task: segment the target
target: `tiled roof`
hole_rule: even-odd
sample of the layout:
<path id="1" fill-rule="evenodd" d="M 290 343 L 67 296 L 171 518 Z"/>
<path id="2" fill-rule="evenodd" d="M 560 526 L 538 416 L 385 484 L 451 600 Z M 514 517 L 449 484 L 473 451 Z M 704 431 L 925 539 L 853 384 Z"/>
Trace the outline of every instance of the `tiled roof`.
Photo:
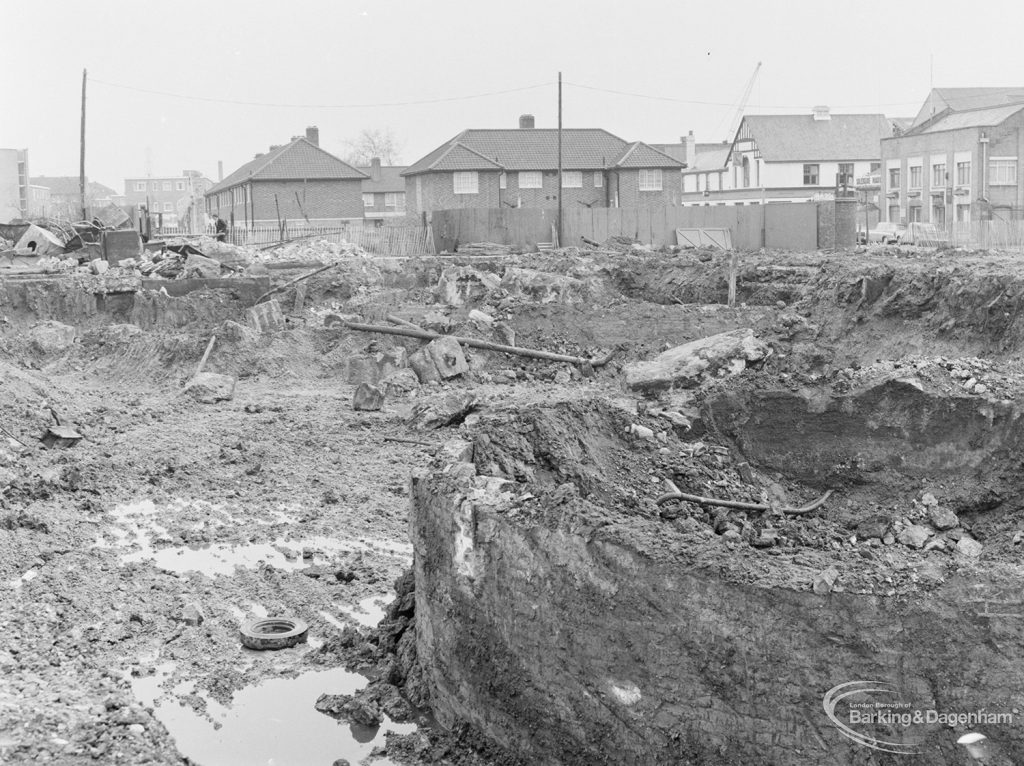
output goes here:
<path id="1" fill-rule="evenodd" d="M 370 177 L 362 182 L 361 188 L 363 193 L 382 192 L 405 192 L 405 181 L 401 174 L 406 170 L 406 166 L 383 166 L 379 167 L 380 176 L 377 181 L 372 178 L 374 168 L 360 166 L 358 169 Z"/>
<path id="2" fill-rule="evenodd" d="M 449 169 L 438 164 L 456 143 L 482 157 L 493 160 L 495 164 L 509 171 L 530 170 L 555 170 L 558 166 L 558 131 L 554 129 L 472 129 L 464 131 L 414 164 L 403 173 L 407 176 L 429 171 Z M 562 168 L 569 170 L 594 170 L 610 167 L 624 155 L 631 145 L 603 129 L 563 129 L 562 134 Z M 655 163 L 645 167 L 679 167 L 682 163 L 641 143 L 645 150 L 640 154 Z M 481 169 L 477 168 L 454 168 L 459 169 Z"/>
<path id="3" fill-rule="evenodd" d="M 628 145 L 618 158 L 611 165 L 615 167 L 632 168 L 681 168 L 685 163 L 678 160 L 661 151 L 641 142 L 635 142 Z"/>
<path id="4" fill-rule="evenodd" d="M 695 159 L 692 165 L 684 169 L 683 173 L 698 172 L 705 172 L 711 170 L 718 170 L 724 168 L 731 149 L 731 144 L 724 142 L 716 143 L 698 143 L 695 147 Z"/>
<path id="5" fill-rule="evenodd" d="M 892 128 L 888 119 L 882 114 L 859 114 L 855 115 L 831 115 L 830 119 L 816 121 L 812 115 L 750 115 L 743 118 L 736 136 L 747 135 L 752 136 L 765 162 L 848 160 L 869 160 L 880 158 L 880 140 L 892 136 Z"/>
<path id="6" fill-rule="evenodd" d="M 435 150 L 403 172 L 403 176 L 429 171 L 461 171 L 484 170 L 499 170 L 504 169 L 502 165 L 457 140 L 453 140 Z"/>
<path id="7" fill-rule="evenodd" d="M 908 132 L 912 134 L 918 134 L 933 133 L 964 128 L 996 126 L 1002 123 L 1010 117 L 1024 109 L 1024 104 L 1019 103 L 1014 105 L 1002 106 L 958 112 L 948 112 L 944 116 L 940 116 L 932 123 L 927 123 Z"/>
<path id="8" fill-rule="evenodd" d="M 311 143 L 304 137 L 298 137 L 289 143 L 249 161 L 206 191 L 207 195 L 221 191 L 250 180 L 299 180 L 306 179 L 361 180 L 367 176 L 323 149 Z"/>

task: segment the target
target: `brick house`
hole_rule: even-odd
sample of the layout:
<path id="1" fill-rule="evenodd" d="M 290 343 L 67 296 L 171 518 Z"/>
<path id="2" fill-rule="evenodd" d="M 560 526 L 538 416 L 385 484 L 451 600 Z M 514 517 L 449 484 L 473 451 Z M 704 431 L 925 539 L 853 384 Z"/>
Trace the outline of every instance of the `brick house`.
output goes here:
<path id="1" fill-rule="evenodd" d="M 884 220 L 896 222 L 930 222 L 938 225 L 979 220 L 1024 218 L 1024 104 L 1024 89 L 984 88 L 959 88 L 955 89 L 933 89 L 910 128 L 901 134 L 881 141 L 883 169 L 881 181 L 884 200 Z"/>
<path id="2" fill-rule="evenodd" d="M 522 116 L 519 129 L 471 129 L 463 131 L 404 170 L 408 213 L 417 215 L 441 209 L 519 207 L 555 209 L 558 204 L 558 130 L 536 129 L 531 115 Z M 681 192 L 679 172 L 684 163 L 642 142 L 630 143 L 602 129 L 562 129 L 562 203 L 564 207 L 642 207 L 678 204 Z"/>
<path id="3" fill-rule="evenodd" d="M 363 209 L 363 218 L 381 223 L 388 218 L 400 218 L 406 216 L 406 183 L 401 174 L 408 166 L 382 166 L 379 158 L 373 158 L 369 166 L 357 168 L 368 176 L 361 184 Z"/>
<path id="4" fill-rule="evenodd" d="M 125 204 L 141 211 L 147 209 L 152 217 L 159 216 L 163 225 L 176 226 L 186 218 L 197 203 L 202 201 L 205 194 L 214 184 L 211 180 L 198 171 L 192 170 L 183 170 L 181 176 L 139 177 L 126 178 L 124 182 L 125 194 Z"/>
<path id="5" fill-rule="evenodd" d="M 277 223 L 279 219 L 324 225 L 363 220 L 362 183 L 368 176 L 320 147 L 318 128 L 309 127 L 305 136 L 294 137 L 287 145 L 271 147 L 269 152 L 259 154 L 209 189 L 205 196 L 208 215 L 220 217 L 236 226 Z"/>

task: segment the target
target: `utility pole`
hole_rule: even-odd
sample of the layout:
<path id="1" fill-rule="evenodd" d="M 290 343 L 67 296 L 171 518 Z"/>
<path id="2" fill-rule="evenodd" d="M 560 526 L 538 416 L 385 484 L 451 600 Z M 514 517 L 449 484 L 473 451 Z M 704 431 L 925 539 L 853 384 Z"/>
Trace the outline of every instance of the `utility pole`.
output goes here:
<path id="1" fill-rule="evenodd" d="M 83 68 L 82 85 L 81 124 L 80 153 L 80 199 L 83 221 L 88 219 L 88 215 L 86 207 L 86 178 L 85 174 L 86 120 L 86 96 L 87 70 Z"/>
<path id="2" fill-rule="evenodd" d="M 558 150 L 557 199 L 557 227 L 558 247 L 563 247 L 563 213 L 562 190 L 562 74 L 559 70 L 558 77 Z"/>

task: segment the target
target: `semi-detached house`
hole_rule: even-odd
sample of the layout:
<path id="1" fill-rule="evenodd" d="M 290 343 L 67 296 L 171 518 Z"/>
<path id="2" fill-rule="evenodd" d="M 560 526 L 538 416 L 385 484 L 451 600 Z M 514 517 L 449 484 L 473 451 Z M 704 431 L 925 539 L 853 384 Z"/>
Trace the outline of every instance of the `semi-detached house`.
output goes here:
<path id="1" fill-rule="evenodd" d="M 649 207 L 679 204 L 681 191 L 680 171 L 684 163 L 642 142 L 628 142 L 602 129 L 562 129 L 562 184 L 558 189 L 558 130 L 535 128 L 532 115 L 522 116 L 519 129 L 467 129 L 405 169 L 406 204 L 409 214 L 428 214 L 441 209 L 466 208 L 557 208 L 560 191 L 564 208 L 599 207 Z"/>
<path id="2" fill-rule="evenodd" d="M 208 214 L 222 218 L 235 226 L 275 224 L 280 220 L 326 225 L 362 220 L 364 208 L 362 194 L 362 183 L 368 176 L 319 146 L 319 130 L 310 126 L 304 136 L 294 137 L 288 144 L 271 147 L 269 152 L 259 154 L 209 189 L 205 195 Z"/>

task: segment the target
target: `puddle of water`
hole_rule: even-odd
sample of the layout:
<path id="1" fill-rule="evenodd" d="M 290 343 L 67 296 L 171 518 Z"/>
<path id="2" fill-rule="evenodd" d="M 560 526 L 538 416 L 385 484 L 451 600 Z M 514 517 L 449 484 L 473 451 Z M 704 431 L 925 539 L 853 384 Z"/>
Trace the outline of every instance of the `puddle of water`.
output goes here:
<path id="1" fill-rule="evenodd" d="M 356 607 L 338 606 L 339 610 L 362 625 L 370 627 L 376 627 L 384 617 L 388 601 L 387 595 L 378 595 L 360 600 Z"/>
<path id="2" fill-rule="evenodd" d="M 310 764 L 329 764 L 340 757 L 356 764 L 368 755 L 374 747 L 384 745 L 384 732 L 410 733 L 416 729 L 416 724 L 397 724 L 386 718 L 380 728 L 370 729 L 340 722 L 315 710 L 315 701 L 322 694 L 351 694 L 367 684 L 365 677 L 339 669 L 306 672 L 292 679 L 273 679 L 237 691 L 228 707 L 206 697 L 207 713 L 214 722 L 197 714 L 192 708 L 178 704 L 175 694 L 188 692 L 190 685 L 182 683 L 171 695 L 161 694 L 160 684 L 173 672 L 174 662 L 158 666 L 156 675 L 132 679 L 133 692 L 143 705 L 153 707 L 155 716 L 165 725 L 180 752 L 200 766 L 306 766 Z M 375 766 L 396 766 L 390 760 L 374 760 Z"/>
<path id="3" fill-rule="evenodd" d="M 325 564 L 338 553 L 369 551 L 401 559 L 405 564 L 411 564 L 412 548 L 411 544 L 368 538 L 347 541 L 321 536 L 299 538 L 281 537 L 271 542 L 240 544 L 216 543 L 200 546 L 186 546 L 154 547 L 153 540 L 165 536 L 168 530 L 154 518 L 159 510 L 151 500 L 141 501 L 117 507 L 111 512 L 117 523 L 106 530 L 114 539 L 112 544 L 101 535 L 95 542 L 96 547 L 133 548 L 121 556 L 121 562 L 126 563 L 152 560 L 158 568 L 177 573 L 196 571 L 211 576 L 232 574 L 237 566 L 253 568 L 265 562 L 279 569 L 293 571 L 315 564 Z M 209 516 L 219 515 L 235 526 L 243 526 L 249 522 L 234 518 L 217 506 L 206 504 Z M 174 513 L 176 509 L 188 507 L 189 503 L 178 500 L 167 506 L 163 513 Z M 312 559 L 302 559 L 302 550 L 308 548 L 316 551 Z M 290 518 L 282 511 L 274 511 L 278 518 Z M 227 526 L 225 522 L 215 521 L 215 526 Z"/>

